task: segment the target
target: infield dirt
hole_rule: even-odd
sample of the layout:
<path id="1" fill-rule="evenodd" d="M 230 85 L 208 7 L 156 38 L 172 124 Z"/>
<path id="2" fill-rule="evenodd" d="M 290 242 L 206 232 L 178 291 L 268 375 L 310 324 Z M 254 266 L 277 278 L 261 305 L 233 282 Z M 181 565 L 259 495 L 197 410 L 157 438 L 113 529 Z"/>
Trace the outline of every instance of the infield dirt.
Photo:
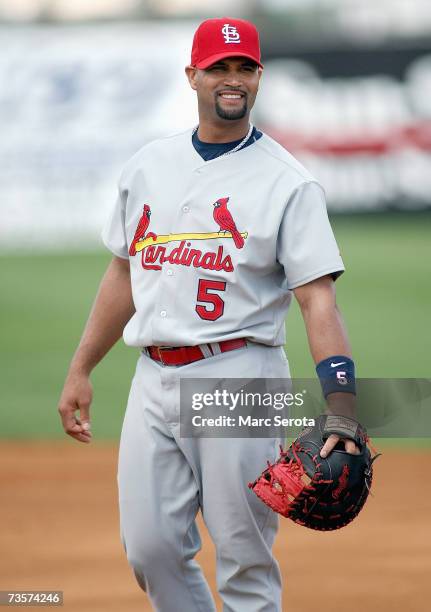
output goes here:
<path id="1" fill-rule="evenodd" d="M 119 537 L 116 480 L 117 446 L 108 443 L 85 446 L 72 442 L 2 442 L 0 448 L 1 479 L 0 532 L 0 590 L 64 590 L 64 609 L 73 612 L 143 612 L 152 610 L 145 595 L 138 587 L 127 564 Z M 427 608 L 431 593 L 431 547 L 430 528 L 431 506 L 431 451 L 386 450 L 376 464 L 373 494 L 355 523 L 337 532 L 316 534 L 282 518 L 274 550 L 282 570 L 284 590 L 283 612 L 307 612 L 313 610 L 321 612 L 418 612 Z M 202 520 L 198 518 L 204 547 L 197 557 L 215 594 L 215 552 Z M 171 610 L 190 612 L 178 610 L 174 601 Z"/>

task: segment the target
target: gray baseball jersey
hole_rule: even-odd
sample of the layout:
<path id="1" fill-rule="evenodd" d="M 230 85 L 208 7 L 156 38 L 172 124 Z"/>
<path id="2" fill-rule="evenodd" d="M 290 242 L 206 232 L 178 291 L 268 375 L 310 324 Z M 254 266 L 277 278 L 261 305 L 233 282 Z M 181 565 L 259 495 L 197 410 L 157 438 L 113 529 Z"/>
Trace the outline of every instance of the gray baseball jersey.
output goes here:
<path id="1" fill-rule="evenodd" d="M 327 274 L 338 276 L 344 267 L 327 215 L 324 191 L 311 174 L 279 144 L 265 134 L 251 145 L 233 154 L 206 161 L 199 156 L 192 144 L 192 129 L 181 133 L 154 141 L 144 146 L 126 165 L 119 182 L 119 195 L 103 233 L 104 244 L 117 256 L 130 259 L 132 289 L 136 312 L 123 331 L 126 344 L 133 346 L 165 345 L 172 346 L 195 345 L 243 337 L 270 346 L 279 346 L 285 343 L 284 322 L 294 288 Z"/>

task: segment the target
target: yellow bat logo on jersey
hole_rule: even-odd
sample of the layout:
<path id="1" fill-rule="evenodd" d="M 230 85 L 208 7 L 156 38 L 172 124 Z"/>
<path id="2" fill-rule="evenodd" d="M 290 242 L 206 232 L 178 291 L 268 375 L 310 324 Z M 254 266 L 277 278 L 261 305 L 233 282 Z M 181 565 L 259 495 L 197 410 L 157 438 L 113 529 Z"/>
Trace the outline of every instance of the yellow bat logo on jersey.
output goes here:
<path id="1" fill-rule="evenodd" d="M 184 233 L 164 235 L 152 235 L 144 238 L 135 243 L 135 248 L 136 252 L 140 252 L 148 246 L 154 246 L 160 244 L 166 244 L 170 242 L 204 240 L 233 238 L 231 232 L 223 232 L 202 233 Z M 248 236 L 248 232 L 241 232 L 240 235 L 246 240 Z"/>

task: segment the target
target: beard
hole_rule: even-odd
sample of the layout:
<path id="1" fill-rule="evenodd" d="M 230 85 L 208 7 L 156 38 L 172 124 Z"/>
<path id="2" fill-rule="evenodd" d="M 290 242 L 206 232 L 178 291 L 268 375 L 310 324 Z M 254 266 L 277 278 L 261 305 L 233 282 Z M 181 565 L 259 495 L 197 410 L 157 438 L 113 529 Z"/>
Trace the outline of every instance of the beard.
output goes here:
<path id="1" fill-rule="evenodd" d="M 243 98 L 243 104 L 241 108 L 233 109 L 228 109 L 224 108 L 220 105 L 218 95 L 215 104 L 215 109 L 218 117 L 227 120 L 237 120 L 241 119 L 246 116 L 248 108 L 247 101 L 246 97 Z"/>

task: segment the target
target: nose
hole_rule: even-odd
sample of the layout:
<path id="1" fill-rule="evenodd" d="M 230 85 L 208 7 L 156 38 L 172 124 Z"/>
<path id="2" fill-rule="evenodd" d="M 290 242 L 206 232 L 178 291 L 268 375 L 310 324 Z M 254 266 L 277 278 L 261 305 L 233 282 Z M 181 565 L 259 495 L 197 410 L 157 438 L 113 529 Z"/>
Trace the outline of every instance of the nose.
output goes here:
<path id="1" fill-rule="evenodd" d="M 241 73 L 235 70 L 230 70 L 230 71 L 226 73 L 224 81 L 226 85 L 228 85 L 232 87 L 238 87 L 242 85 L 242 82 Z"/>

